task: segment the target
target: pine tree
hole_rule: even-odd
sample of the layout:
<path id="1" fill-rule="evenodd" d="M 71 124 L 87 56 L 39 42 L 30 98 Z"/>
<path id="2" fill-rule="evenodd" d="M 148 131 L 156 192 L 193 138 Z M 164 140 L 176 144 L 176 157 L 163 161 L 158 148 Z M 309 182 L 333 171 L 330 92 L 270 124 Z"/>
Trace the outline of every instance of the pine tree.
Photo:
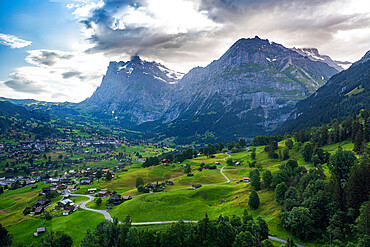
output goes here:
<path id="1" fill-rule="evenodd" d="M 252 208 L 250 209 L 256 210 L 259 206 L 260 202 L 258 194 L 257 195 L 256 191 L 252 191 L 249 197 L 248 205 Z"/>
<path id="2" fill-rule="evenodd" d="M 252 187 L 256 190 L 260 190 L 261 188 L 260 179 L 260 175 L 258 169 L 255 169 L 251 171 L 249 177 L 250 175 L 250 183 Z"/>
<path id="3" fill-rule="evenodd" d="M 269 188 L 271 185 L 273 179 L 272 174 L 270 170 L 265 170 L 267 171 L 264 171 L 262 176 L 263 182 L 266 188 Z"/>
<path id="4" fill-rule="evenodd" d="M 357 133 L 354 140 L 354 146 L 353 151 L 359 154 L 363 152 L 362 147 L 363 149 L 363 142 L 364 140 L 363 133 L 362 129 L 359 129 L 357 132 Z"/>

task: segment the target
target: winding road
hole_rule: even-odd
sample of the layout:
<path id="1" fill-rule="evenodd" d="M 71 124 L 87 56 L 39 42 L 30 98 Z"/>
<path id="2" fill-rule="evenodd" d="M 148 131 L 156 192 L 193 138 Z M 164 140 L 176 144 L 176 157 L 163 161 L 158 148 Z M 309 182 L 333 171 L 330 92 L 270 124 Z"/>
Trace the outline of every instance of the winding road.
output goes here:
<path id="1" fill-rule="evenodd" d="M 82 209 L 99 213 L 103 214 L 106 220 L 113 222 L 113 219 L 107 210 L 101 210 L 93 209 L 86 207 L 87 203 L 93 201 L 95 197 L 91 196 L 92 195 L 76 194 L 70 194 L 71 197 L 77 197 L 82 196 L 87 197 L 90 199 L 89 200 L 76 204 L 79 205 Z M 168 224 L 177 223 L 180 221 L 158 221 L 156 222 L 133 222 L 130 224 L 135 225 L 149 225 L 164 224 Z M 268 237 L 269 239 L 283 243 L 286 243 L 287 241 L 283 239 L 277 238 L 269 235 Z M 227 181 L 224 183 L 229 183 L 230 179 L 223 173 L 223 170 L 225 166 L 224 166 L 220 169 L 220 173 L 224 176 Z M 185 223 L 198 223 L 198 221 L 186 220 L 182 221 Z M 232 156 L 228 153 L 229 156 L 222 159 L 226 162 L 227 157 L 228 158 Z M 305 247 L 305 246 L 297 244 L 296 245 L 296 246 L 301 247 Z"/>
<path id="2" fill-rule="evenodd" d="M 223 170 L 225 166 L 224 166 L 220 169 L 220 173 L 224 176 L 227 181 L 224 183 L 229 183 L 231 181 L 223 172 Z M 227 158 L 226 156 L 223 160 L 226 162 L 226 159 L 231 157 L 231 156 L 229 153 Z M 227 154 L 226 152 L 225 154 Z"/>

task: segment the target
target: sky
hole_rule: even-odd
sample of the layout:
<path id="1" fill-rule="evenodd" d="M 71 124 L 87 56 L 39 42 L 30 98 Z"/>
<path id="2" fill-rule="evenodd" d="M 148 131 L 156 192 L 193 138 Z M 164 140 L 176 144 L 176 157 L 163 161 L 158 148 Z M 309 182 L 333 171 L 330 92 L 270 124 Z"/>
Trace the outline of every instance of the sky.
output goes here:
<path id="1" fill-rule="evenodd" d="M 33 99 L 57 102 L 79 102 L 90 96 L 100 84 L 110 61 L 128 61 L 132 55 L 138 55 L 144 60 L 160 62 L 169 68 L 182 72 L 188 72 L 192 67 L 205 66 L 217 59 L 235 42 L 241 38 L 250 38 L 255 36 L 282 44 L 287 47 L 308 48 L 318 48 L 321 54 L 329 55 L 333 60 L 356 62 L 370 49 L 370 5 L 367 0 L 130 0 L 0 0 L 0 97 L 23 99 Z"/>

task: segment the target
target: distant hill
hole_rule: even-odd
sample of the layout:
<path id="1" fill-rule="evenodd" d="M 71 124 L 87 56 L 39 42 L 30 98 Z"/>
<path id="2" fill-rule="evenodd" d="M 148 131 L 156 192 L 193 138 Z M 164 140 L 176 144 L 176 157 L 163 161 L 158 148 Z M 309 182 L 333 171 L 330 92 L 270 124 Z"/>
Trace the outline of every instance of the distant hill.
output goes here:
<path id="1" fill-rule="evenodd" d="M 362 59 L 355 63 L 347 70 L 335 75 L 322 87 L 315 93 L 303 101 L 298 102 L 288 121 L 283 124 L 279 129 L 278 132 L 289 132 L 312 126 L 318 126 L 325 123 L 329 123 L 333 119 L 343 120 L 348 116 L 354 114 L 358 114 L 361 109 L 368 108 L 370 107 L 370 50 Z"/>

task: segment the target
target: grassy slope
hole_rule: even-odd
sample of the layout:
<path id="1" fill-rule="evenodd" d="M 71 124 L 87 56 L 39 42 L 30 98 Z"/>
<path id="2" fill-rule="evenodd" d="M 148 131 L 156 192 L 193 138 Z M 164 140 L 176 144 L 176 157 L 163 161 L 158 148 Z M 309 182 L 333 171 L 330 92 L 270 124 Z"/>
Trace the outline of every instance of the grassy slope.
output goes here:
<path id="1" fill-rule="evenodd" d="M 79 244 L 83 238 L 88 228 L 93 229 L 101 222 L 105 220 L 103 215 L 88 211 L 77 211 L 68 216 L 62 216 L 54 218 L 50 221 L 45 220 L 40 218 L 37 218 L 21 222 L 21 223 L 7 227 L 7 230 L 14 236 L 13 241 L 16 242 L 31 243 L 33 242 L 40 243 L 42 237 L 34 237 L 33 234 L 37 228 L 42 227 L 46 227 L 47 232 L 56 231 L 63 231 L 71 236 L 75 244 Z"/>
<path id="2" fill-rule="evenodd" d="M 188 177 L 184 174 L 178 163 L 173 166 L 159 166 L 147 168 L 142 168 L 138 165 L 131 165 L 128 172 L 117 173 L 117 179 L 109 182 L 103 180 L 87 186 L 81 186 L 80 193 L 86 193 L 87 188 L 107 188 L 111 190 L 115 190 L 119 193 L 133 195 L 133 199 L 115 207 L 110 211 L 111 215 L 122 219 L 129 214 L 134 222 L 173 220 L 199 220 L 207 213 L 210 218 L 216 218 L 220 215 L 241 215 L 245 207 L 254 216 L 260 215 L 268 222 L 271 234 L 286 239 L 293 236 L 280 225 L 280 206 L 275 202 L 273 190 L 262 190 L 258 192 L 261 203 L 257 210 L 250 210 L 247 204 L 251 189 L 249 184 L 233 182 L 225 184 L 225 179 L 220 173 L 218 169 L 198 171 L 200 163 L 213 164 L 220 161 L 219 169 L 226 164 L 223 160 L 228 154 L 217 154 L 215 158 L 208 158 L 204 156 L 184 161 L 183 164 L 191 164 L 194 176 Z M 45 185 L 40 185 L 36 192 L 27 187 L 13 191 L 8 191 L 0 196 L 0 208 L 12 213 L 0 213 L 0 221 L 18 238 L 33 239 L 32 234 L 37 225 L 43 224 L 43 220 L 29 216 L 23 216 L 21 212 L 25 206 L 37 200 L 37 192 Z M 52 220 L 54 225 L 61 223 L 61 228 L 71 235 L 76 243 L 81 240 L 88 225 L 93 229 L 99 221 L 103 221 L 103 216 L 97 213 L 84 211 L 75 213 L 66 217 L 59 217 Z M 244 176 L 249 176 L 249 172 L 253 169 L 248 166 L 248 161 L 253 162 L 247 151 L 231 154 L 232 159 L 241 161 L 241 167 L 226 166 L 224 172 L 230 179 L 240 180 Z M 138 194 L 135 185 L 136 177 L 142 177 L 145 183 L 153 183 L 157 181 L 174 180 L 174 186 L 167 186 L 164 193 Z M 263 165 L 262 171 L 268 169 L 274 172 L 283 161 L 269 159 L 262 146 L 257 148 L 257 162 Z M 350 140 L 337 144 L 328 145 L 323 148 L 332 153 L 336 151 L 339 145 L 344 149 L 350 150 L 354 147 Z M 313 167 L 310 163 L 305 162 L 294 146 L 290 151 L 290 156 L 308 168 Z M 195 183 L 200 183 L 204 185 L 201 189 L 193 190 L 185 189 Z M 97 207 L 93 201 L 87 205 L 92 208 L 105 209 L 105 197 L 101 206 Z M 81 230 L 70 232 L 69 227 L 79 225 Z M 284 142 L 280 142 L 278 150 L 283 150 Z M 82 214 L 88 214 L 88 219 L 83 219 Z M 313 243 L 304 243 L 310 247 Z M 88 224 L 87 220 L 93 222 Z"/>

